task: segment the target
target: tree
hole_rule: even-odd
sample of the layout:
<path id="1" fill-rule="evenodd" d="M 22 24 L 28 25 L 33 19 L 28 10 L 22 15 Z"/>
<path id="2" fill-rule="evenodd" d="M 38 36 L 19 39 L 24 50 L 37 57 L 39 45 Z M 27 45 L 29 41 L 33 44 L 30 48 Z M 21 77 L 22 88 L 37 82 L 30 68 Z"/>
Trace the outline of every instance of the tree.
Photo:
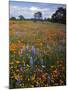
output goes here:
<path id="1" fill-rule="evenodd" d="M 66 21 L 66 8 L 60 7 L 60 9 L 59 7 L 57 11 L 56 9 L 56 11 L 52 16 L 52 21 L 55 22 L 64 23 L 65 25 Z"/>
<path id="2" fill-rule="evenodd" d="M 15 17 L 11 17 L 10 20 L 16 20 L 16 18 Z"/>
<path id="3" fill-rule="evenodd" d="M 47 21 L 47 18 L 45 16 L 44 21 Z"/>
<path id="4" fill-rule="evenodd" d="M 21 14 L 19 17 L 19 20 L 24 20 L 24 18 Z"/>
<path id="5" fill-rule="evenodd" d="M 50 22 L 51 22 L 51 18 L 47 18 L 46 20 Z"/>
<path id="6" fill-rule="evenodd" d="M 40 12 L 36 12 L 34 15 L 34 20 L 42 20 L 42 13 Z"/>

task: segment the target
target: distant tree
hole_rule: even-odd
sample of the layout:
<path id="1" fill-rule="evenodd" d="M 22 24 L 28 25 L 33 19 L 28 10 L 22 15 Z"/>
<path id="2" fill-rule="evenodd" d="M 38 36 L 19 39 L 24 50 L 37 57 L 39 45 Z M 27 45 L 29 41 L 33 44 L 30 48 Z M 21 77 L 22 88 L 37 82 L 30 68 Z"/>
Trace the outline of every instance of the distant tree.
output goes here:
<path id="1" fill-rule="evenodd" d="M 60 7 L 60 9 L 59 7 L 57 11 L 56 9 L 56 11 L 52 16 L 52 21 L 55 22 L 64 23 L 65 25 L 66 21 L 66 8 Z"/>
<path id="2" fill-rule="evenodd" d="M 34 20 L 42 20 L 42 13 L 40 12 L 36 12 L 34 15 Z"/>
<path id="3" fill-rule="evenodd" d="M 44 18 L 44 22 L 45 21 L 48 19 Z"/>
<path id="4" fill-rule="evenodd" d="M 19 18 L 19 20 L 24 20 L 24 16 L 20 15 Z"/>
<path id="5" fill-rule="evenodd" d="M 46 20 L 50 22 L 51 22 L 51 18 L 47 18 Z"/>
<path id="6" fill-rule="evenodd" d="M 16 20 L 16 18 L 15 17 L 11 17 L 10 20 Z"/>

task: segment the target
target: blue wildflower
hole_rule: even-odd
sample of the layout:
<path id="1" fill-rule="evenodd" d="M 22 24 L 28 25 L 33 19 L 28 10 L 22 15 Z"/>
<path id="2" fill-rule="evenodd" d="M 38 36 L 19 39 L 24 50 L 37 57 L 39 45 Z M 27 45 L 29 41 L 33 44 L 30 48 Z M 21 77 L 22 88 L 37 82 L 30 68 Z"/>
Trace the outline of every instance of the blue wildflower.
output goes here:
<path id="1" fill-rule="evenodd" d="M 30 66 L 33 67 L 33 59 L 31 55 L 30 60 Z"/>
<path id="2" fill-rule="evenodd" d="M 20 69 L 21 73 L 23 70 L 21 66 Z"/>
<path id="3" fill-rule="evenodd" d="M 18 66 L 20 71 L 23 71 L 22 66 L 20 63 Z"/>
<path id="4" fill-rule="evenodd" d="M 20 63 L 18 66 L 19 68 L 23 66 L 21 65 Z"/>
<path id="5" fill-rule="evenodd" d="M 16 82 L 16 83 L 18 86 L 21 82 L 19 75 L 18 78 Z"/>
<path id="6" fill-rule="evenodd" d="M 34 46 L 32 46 L 32 56 L 35 56 L 36 52 L 36 50 Z"/>
<path id="7" fill-rule="evenodd" d="M 48 75 L 47 79 L 48 85 L 50 85 L 51 78 L 49 74 Z"/>

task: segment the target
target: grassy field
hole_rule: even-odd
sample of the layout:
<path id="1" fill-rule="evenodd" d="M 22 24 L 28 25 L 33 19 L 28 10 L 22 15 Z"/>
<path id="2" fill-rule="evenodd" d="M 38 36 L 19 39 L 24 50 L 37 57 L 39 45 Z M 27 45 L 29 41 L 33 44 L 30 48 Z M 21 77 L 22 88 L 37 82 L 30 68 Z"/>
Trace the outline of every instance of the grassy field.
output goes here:
<path id="1" fill-rule="evenodd" d="M 47 22 L 42 22 L 24 21 L 10 21 L 10 27 L 9 31 L 10 41 L 10 49 L 9 47 L 10 53 L 9 69 L 10 73 L 10 88 L 18 88 L 37 87 L 53 86 L 64 85 L 66 84 L 66 73 L 65 75 L 66 69 L 65 65 L 66 61 L 66 30 L 66 26 L 63 24 Z"/>

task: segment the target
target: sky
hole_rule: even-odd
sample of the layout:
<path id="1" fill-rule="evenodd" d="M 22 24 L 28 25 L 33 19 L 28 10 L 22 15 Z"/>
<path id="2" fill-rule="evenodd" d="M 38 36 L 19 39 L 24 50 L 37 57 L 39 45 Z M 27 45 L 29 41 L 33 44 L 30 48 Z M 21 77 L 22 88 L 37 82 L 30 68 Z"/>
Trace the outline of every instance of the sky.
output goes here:
<path id="1" fill-rule="evenodd" d="M 34 13 L 38 12 L 39 11 L 42 13 L 43 19 L 46 18 L 51 18 L 52 14 L 55 13 L 56 9 L 57 11 L 57 8 L 61 7 L 65 8 L 66 6 L 63 4 L 54 4 L 50 3 L 52 4 L 48 3 L 39 3 L 35 2 L 37 3 L 33 2 L 29 2 L 17 1 L 10 1 L 9 3 L 10 7 L 9 5 L 10 8 L 9 13 L 10 13 L 10 17 L 14 17 L 13 16 L 17 18 L 18 18 L 19 15 L 23 15 L 25 19 L 26 18 L 33 18 L 34 17 Z"/>

